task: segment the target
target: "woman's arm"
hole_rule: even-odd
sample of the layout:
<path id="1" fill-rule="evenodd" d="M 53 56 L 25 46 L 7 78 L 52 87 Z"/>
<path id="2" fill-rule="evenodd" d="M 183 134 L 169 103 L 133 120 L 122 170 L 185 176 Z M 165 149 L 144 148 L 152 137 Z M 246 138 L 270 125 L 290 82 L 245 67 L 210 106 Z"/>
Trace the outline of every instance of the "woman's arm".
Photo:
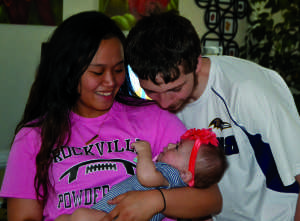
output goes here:
<path id="1" fill-rule="evenodd" d="M 60 215 L 57 219 L 56 217 L 55 221 L 89 221 L 98 220 L 96 221 L 102 220 L 102 219 L 106 214 L 106 213 L 100 210 L 98 210 L 87 208 L 80 208 L 76 210 L 71 214 L 66 214 Z"/>
<path id="2" fill-rule="evenodd" d="M 213 214 L 217 214 L 221 212 L 222 206 L 222 199 L 221 194 L 217 185 L 214 185 L 206 189 L 199 189 L 187 187 L 170 189 L 162 189 L 166 202 L 166 208 L 164 214 L 171 217 L 182 218 L 194 218 L 207 216 Z M 150 190 L 148 191 L 134 191 L 123 194 L 109 202 L 113 204 L 117 204 L 115 208 L 102 220 L 105 221 L 109 221 L 115 219 L 117 221 L 135 221 L 148 220 L 155 214 L 162 211 L 164 204 L 161 193 L 157 190 Z"/>
<path id="3" fill-rule="evenodd" d="M 164 213 L 167 216 L 175 217 L 180 218 L 191 218 L 202 217 L 217 214 L 221 212 L 222 206 L 222 197 L 217 184 L 216 184 L 211 187 L 204 189 L 189 188 L 189 187 L 184 188 L 168 189 L 169 190 L 164 189 L 162 190 L 166 200 L 166 209 Z"/>
<path id="4" fill-rule="evenodd" d="M 30 199 L 9 198 L 8 197 L 7 204 L 7 213 L 8 221 L 41 221 L 43 218 L 43 210 L 42 206 L 39 202 L 39 201 L 31 199 Z"/>

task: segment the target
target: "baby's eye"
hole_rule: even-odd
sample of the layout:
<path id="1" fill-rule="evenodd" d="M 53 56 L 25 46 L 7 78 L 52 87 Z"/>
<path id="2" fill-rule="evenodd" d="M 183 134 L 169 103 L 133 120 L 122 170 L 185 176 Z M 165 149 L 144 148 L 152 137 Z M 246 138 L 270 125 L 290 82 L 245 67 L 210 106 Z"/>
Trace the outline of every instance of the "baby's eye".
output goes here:
<path id="1" fill-rule="evenodd" d="M 175 149 L 178 150 L 179 144 L 177 142 Z"/>

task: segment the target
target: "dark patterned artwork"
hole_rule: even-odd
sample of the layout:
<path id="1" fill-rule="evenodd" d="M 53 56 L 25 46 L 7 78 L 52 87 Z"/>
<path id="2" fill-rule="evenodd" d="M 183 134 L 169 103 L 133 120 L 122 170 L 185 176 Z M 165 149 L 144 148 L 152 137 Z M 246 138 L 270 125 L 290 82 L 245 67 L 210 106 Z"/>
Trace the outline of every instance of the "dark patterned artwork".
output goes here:
<path id="1" fill-rule="evenodd" d="M 207 46 L 222 47 L 224 55 L 239 56 L 239 46 L 235 40 L 234 40 L 237 33 L 238 27 L 238 20 L 246 17 L 248 10 L 248 4 L 247 0 L 195 0 L 196 5 L 200 8 L 206 9 L 205 10 L 204 22 L 208 31 L 202 36 L 201 41 L 202 46 Z"/>

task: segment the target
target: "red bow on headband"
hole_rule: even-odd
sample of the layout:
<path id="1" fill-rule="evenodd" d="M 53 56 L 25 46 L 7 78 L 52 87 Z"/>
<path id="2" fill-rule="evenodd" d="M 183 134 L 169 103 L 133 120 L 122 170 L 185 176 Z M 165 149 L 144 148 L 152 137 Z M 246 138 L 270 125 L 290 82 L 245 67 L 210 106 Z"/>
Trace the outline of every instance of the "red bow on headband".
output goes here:
<path id="1" fill-rule="evenodd" d="M 189 186 L 192 187 L 194 186 L 195 168 L 195 164 L 198 151 L 202 143 L 203 144 L 209 144 L 209 143 L 217 147 L 218 145 L 218 141 L 216 137 L 216 134 L 210 129 L 204 129 L 206 128 L 201 129 L 197 129 L 193 128 L 185 132 L 181 137 L 181 139 L 184 139 L 195 140 L 195 142 L 193 148 L 191 152 L 189 163 L 189 170 L 192 174 L 192 178 L 190 182 L 189 181 Z"/>

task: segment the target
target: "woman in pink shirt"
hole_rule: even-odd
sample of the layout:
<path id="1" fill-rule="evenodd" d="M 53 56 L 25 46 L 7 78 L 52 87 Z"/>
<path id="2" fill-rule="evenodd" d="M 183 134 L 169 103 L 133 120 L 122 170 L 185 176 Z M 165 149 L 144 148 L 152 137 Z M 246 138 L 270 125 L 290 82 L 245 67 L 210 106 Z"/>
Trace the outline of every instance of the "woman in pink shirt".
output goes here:
<path id="1" fill-rule="evenodd" d="M 125 38 L 122 32 L 111 19 L 98 12 L 82 12 L 67 19 L 58 27 L 44 47 L 36 77 L 32 86 L 23 117 L 17 126 L 0 195 L 8 199 L 8 220 L 53 220 L 62 214 L 72 214 L 75 209 L 83 207 L 89 208 L 102 198 L 113 185 L 135 174 L 135 153 L 130 144 L 138 139 L 150 141 L 153 156 L 157 156 L 168 143 L 177 141 L 186 128 L 175 116 L 151 103 L 137 98 L 132 92 L 123 51 Z M 221 207 L 221 198 L 217 185 L 201 191 L 194 188 L 183 188 L 163 191 L 166 202 L 165 216 L 190 218 L 219 212 Z M 147 220 L 165 207 L 161 194 L 158 190 L 126 193 L 117 203 L 117 207 L 105 218 L 110 221 L 117 216 L 116 220 Z"/>

